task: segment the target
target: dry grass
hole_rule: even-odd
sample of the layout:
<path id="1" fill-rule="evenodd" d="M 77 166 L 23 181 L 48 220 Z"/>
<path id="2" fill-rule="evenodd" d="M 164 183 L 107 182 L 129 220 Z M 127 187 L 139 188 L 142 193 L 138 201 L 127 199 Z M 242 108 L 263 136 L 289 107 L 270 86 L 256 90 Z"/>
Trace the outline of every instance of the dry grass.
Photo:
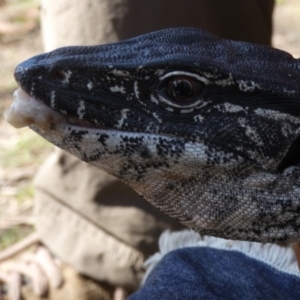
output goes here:
<path id="1" fill-rule="evenodd" d="M 40 33 L 39 20 L 39 7 L 38 0 L 8 0 L 0 2 L 0 106 L 0 249 L 16 241 L 32 231 L 32 209 L 33 203 L 32 201 L 34 192 L 32 184 L 32 179 L 39 165 L 51 151 L 52 147 L 49 143 L 31 131 L 27 128 L 17 130 L 5 122 L 2 117 L 4 111 L 12 101 L 12 93 L 17 87 L 13 75 L 13 71 L 15 67 L 19 62 L 24 60 L 43 51 Z"/>

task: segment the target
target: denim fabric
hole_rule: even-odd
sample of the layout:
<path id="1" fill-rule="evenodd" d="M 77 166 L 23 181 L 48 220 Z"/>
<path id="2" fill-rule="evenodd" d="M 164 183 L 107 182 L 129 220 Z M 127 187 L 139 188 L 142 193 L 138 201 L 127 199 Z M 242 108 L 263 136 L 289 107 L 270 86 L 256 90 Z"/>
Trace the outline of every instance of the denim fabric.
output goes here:
<path id="1" fill-rule="evenodd" d="M 207 300 L 220 299 L 255 300 L 300 299 L 300 277 L 280 271 L 265 263 L 250 257 L 241 252 L 215 249 L 206 247 L 193 247 L 189 248 L 184 248 L 173 251 L 164 256 L 148 277 L 143 287 L 135 293 L 129 297 L 129 300 L 168 300 L 203 299 Z"/>

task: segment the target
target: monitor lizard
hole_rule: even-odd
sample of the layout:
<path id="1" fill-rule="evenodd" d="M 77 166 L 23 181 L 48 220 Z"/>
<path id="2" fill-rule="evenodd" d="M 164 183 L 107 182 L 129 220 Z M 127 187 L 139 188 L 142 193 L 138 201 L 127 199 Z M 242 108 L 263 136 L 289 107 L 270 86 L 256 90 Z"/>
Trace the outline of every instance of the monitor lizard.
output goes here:
<path id="1" fill-rule="evenodd" d="M 151 33 L 117 43 L 95 46 L 75 46 L 62 48 L 33 57 L 17 66 L 15 70 L 15 77 L 21 89 L 16 94 L 16 102 L 7 114 L 7 118 L 13 123 L 15 119 L 32 129 L 55 145 L 115 176 L 129 185 L 159 209 L 189 227 L 201 233 L 231 239 L 247 240 L 263 242 L 296 242 L 300 235 L 300 61 L 284 51 L 254 44 L 221 39 L 202 30 L 190 28 L 174 28 Z"/>

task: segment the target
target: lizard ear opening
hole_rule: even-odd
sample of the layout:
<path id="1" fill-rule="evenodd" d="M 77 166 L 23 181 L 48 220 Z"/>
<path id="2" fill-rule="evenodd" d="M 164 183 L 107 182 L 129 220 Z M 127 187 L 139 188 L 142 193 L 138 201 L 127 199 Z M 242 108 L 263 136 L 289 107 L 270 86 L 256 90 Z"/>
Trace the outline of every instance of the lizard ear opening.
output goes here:
<path id="1" fill-rule="evenodd" d="M 287 168 L 291 166 L 293 166 L 300 165 L 300 135 L 293 143 L 290 147 L 287 153 L 282 160 L 278 166 L 277 170 L 280 172 L 282 172 Z"/>

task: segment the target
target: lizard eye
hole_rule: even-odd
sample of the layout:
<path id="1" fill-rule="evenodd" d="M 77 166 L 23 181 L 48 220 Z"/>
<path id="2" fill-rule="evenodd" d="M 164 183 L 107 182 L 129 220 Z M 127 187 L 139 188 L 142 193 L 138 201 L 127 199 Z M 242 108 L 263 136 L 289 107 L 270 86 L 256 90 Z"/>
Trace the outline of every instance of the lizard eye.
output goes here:
<path id="1" fill-rule="evenodd" d="M 192 101 L 195 97 L 201 90 L 201 86 L 199 82 L 195 79 L 187 76 L 178 76 L 170 79 L 167 83 L 167 93 L 170 98 L 174 101 L 178 103 L 186 104 Z"/>

